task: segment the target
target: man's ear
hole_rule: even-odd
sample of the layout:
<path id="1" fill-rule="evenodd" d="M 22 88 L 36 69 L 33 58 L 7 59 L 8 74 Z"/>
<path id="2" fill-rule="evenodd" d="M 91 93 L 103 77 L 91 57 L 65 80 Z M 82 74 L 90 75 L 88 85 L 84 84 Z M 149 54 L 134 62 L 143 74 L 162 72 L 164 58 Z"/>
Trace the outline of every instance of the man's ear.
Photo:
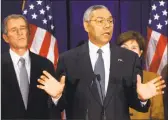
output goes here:
<path id="1" fill-rule="evenodd" d="M 89 26 L 88 22 L 84 21 L 86 22 L 83 23 L 85 31 L 88 32 Z"/>
<path id="2" fill-rule="evenodd" d="M 3 34 L 3 38 L 7 44 L 8 42 L 9 44 L 8 37 L 6 34 Z"/>

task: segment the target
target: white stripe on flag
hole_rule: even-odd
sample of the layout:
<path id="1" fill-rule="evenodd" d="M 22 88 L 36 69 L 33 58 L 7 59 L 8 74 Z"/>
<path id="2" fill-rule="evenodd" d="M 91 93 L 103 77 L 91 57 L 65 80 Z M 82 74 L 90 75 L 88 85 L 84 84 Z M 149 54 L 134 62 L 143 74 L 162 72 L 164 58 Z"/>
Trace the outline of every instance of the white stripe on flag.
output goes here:
<path id="1" fill-rule="evenodd" d="M 168 62 L 167 63 L 168 58 L 167 60 L 168 55 L 167 50 L 167 45 L 166 47 L 163 54 L 160 65 L 159 66 L 157 73 L 160 75 L 161 75 L 162 70 L 164 67 Z"/>
<path id="2" fill-rule="evenodd" d="M 161 35 L 161 34 L 155 31 L 152 31 L 150 39 L 148 45 L 147 53 L 146 62 L 146 69 L 149 70 L 150 65 L 154 56 L 157 44 Z"/>
<path id="3" fill-rule="evenodd" d="M 54 49 L 56 41 L 56 39 L 52 34 L 51 36 L 51 40 L 49 49 L 47 57 L 54 65 L 55 54 L 54 56 Z"/>
<path id="4" fill-rule="evenodd" d="M 43 29 L 38 27 L 37 28 L 32 44 L 30 50 L 35 53 L 38 54 L 39 54 L 43 41 L 46 33 L 46 30 Z"/>

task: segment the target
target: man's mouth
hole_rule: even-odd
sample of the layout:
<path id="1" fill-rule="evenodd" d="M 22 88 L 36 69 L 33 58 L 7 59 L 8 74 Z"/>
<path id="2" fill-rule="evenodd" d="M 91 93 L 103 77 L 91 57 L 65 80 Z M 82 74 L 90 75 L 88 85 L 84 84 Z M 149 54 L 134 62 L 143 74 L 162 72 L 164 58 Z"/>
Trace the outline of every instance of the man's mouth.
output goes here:
<path id="1" fill-rule="evenodd" d="M 110 32 L 106 32 L 104 33 L 102 34 L 104 35 L 110 35 Z"/>

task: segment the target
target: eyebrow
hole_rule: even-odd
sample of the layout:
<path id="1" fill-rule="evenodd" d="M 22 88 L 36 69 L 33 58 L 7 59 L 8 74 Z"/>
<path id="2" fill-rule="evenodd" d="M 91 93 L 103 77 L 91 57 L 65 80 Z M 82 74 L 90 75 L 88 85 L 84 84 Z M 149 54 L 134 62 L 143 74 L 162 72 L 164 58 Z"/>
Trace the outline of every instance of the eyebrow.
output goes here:
<path id="1" fill-rule="evenodd" d="M 26 27 L 26 25 L 21 25 L 21 27 Z"/>
<path id="2" fill-rule="evenodd" d="M 108 19 L 112 18 L 113 20 L 113 18 L 114 17 L 110 16 L 106 19 Z M 95 17 L 97 18 L 101 18 L 101 19 L 105 17 Z"/>
<path id="3" fill-rule="evenodd" d="M 13 30 L 11 29 L 16 29 L 16 27 L 13 27 L 9 29 Z"/>
<path id="4" fill-rule="evenodd" d="M 21 25 L 23 26 L 19 26 L 23 28 L 23 27 L 27 27 L 25 25 Z M 16 29 L 18 27 L 13 27 L 10 29 Z"/>

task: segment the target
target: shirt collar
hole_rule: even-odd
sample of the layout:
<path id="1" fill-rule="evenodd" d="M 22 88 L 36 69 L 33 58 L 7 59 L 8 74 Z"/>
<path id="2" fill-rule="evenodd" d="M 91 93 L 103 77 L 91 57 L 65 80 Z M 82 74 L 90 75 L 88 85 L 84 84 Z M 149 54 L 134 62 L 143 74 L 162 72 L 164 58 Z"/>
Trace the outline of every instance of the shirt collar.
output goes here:
<path id="1" fill-rule="evenodd" d="M 24 58 L 25 60 L 25 64 L 27 65 L 31 64 L 30 63 L 29 50 L 26 51 L 23 56 L 21 56 L 20 56 L 10 49 L 9 52 L 11 56 L 11 58 L 14 64 L 17 65 L 19 61 L 20 57 Z"/>
<path id="2" fill-rule="evenodd" d="M 102 53 L 106 53 L 109 52 L 110 48 L 110 44 L 108 43 L 103 46 L 100 48 L 94 44 L 89 40 L 89 52 L 92 53 L 97 53 L 98 49 L 100 49 L 104 52 Z"/>

